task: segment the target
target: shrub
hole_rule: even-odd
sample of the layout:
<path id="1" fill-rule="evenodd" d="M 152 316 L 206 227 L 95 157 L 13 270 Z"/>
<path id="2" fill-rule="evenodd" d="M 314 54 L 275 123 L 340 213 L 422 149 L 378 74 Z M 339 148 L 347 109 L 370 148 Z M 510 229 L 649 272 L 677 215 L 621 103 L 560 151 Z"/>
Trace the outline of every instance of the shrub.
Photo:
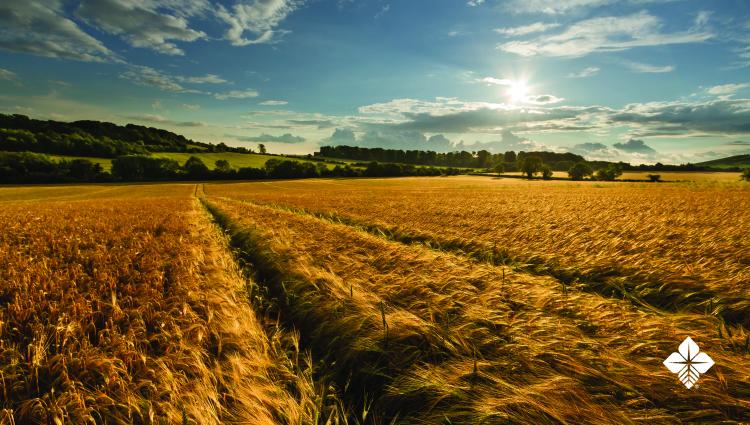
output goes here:
<path id="1" fill-rule="evenodd" d="M 659 182 L 661 179 L 661 175 L 657 174 L 648 174 L 647 177 L 651 182 Z"/>

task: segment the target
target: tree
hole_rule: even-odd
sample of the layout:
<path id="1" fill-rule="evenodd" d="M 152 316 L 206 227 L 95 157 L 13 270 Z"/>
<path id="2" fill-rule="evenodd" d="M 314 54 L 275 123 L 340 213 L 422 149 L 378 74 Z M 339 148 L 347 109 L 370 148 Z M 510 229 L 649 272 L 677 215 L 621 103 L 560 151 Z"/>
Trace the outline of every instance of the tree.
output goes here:
<path id="1" fill-rule="evenodd" d="M 267 152 L 266 148 L 264 144 L 259 144 L 258 147 L 259 153 L 262 154 L 266 154 Z"/>
<path id="2" fill-rule="evenodd" d="M 205 178 L 209 173 L 209 169 L 201 159 L 192 155 L 184 164 L 183 168 L 189 178 L 193 178 L 198 179 Z"/>
<path id="3" fill-rule="evenodd" d="M 657 174 L 648 174 L 647 176 L 650 181 L 653 182 L 659 182 L 661 179 L 661 175 Z"/>
<path id="4" fill-rule="evenodd" d="M 541 167 L 542 179 L 547 180 L 551 179 L 553 175 L 553 171 L 549 165 L 543 164 Z"/>
<path id="5" fill-rule="evenodd" d="M 499 174 L 503 174 L 505 171 L 505 166 L 503 163 L 499 163 L 494 167 L 494 171 Z"/>
<path id="6" fill-rule="evenodd" d="M 521 172 L 527 176 L 530 180 L 534 175 L 541 171 L 541 168 L 543 164 L 541 158 L 531 155 L 527 156 L 525 154 L 521 160 L 520 166 Z"/>
<path id="7" fill-rule="evenodd" d="M 569 177 L 573 180 L 582 180 L 587 177 L 593 176 L 593 171 L 589 165 L 583 162 L 578 162 L 571 167 L 568 171 Z"/>
<path id="8" fill-rule="evenodd" d="M 508 151 L 504 153 L 504 162 L 508 163 L 512 163 L 516 162 L 516 153 L 513 151 Z"/>
<path id="9" fill-rule="evenodd" d="M 152 180 L 160 180 L 172 178 L 176 175 L 179 165 L 176 161 L 168 159 L 137 155 L 128 155 L 115 158 L 112 162 L 111 172 L 114 177 L 120 180 L 127 181 Z"/>
<path id="10" fill-rule="evenodd" d="M 750 181 L 750 168 L 745 168 L 742 173 L 741 178 L 742 179 L 746 181 Z"/>
<path id="11" fill-rule="evenodd" d="M 597 180 L 612 181 L 618 177 L 622 175 L 622 167 L 618 164 L 610 164 L 605 168 L 597 170 L 595 176 Z"/>
<path id="12" fill-rule="evenodd" d="M 230 164 L 227 160 L 221 159 L 215 161 L 215 170 L 220 173 L 225 174 L 226 174 L 230 173 L 232 169 Z"/>

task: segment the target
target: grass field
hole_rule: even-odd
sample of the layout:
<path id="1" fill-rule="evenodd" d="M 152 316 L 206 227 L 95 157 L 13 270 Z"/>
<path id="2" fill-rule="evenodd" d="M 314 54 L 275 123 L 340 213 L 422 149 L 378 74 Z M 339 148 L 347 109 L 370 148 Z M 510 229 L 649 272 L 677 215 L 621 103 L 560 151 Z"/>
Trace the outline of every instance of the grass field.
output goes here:
<path id="1" fill-rule="evenodd" d="M 173 159 L 182 164 L 191 156 L 195 156 L 201 159 L 210 169 L 214 169 L 216 160 L 227 160 L 234 169 L 246 167 L 262 168 L 269 159 L 292 160 L 317 164 L 317 161 L 310 161 L 299 158 L 257 154 L 245 154 L 229 152 L 219 153 L 193 153 L 157 152 L 150 155 L 159 158 Z M 100 164 L 105 171 L 111 170 L 111 159 L 106 158 L 81 157 L 57 155 L 49 155 L 51 158 L 59 160 L 86 159 L 96 163 Z M 332 169 L 336 164 L 330 163 L 326 163 L 327 167 Z"/>
<path id="2" fill-rule="evenodd" d="M 495 424 L 611 423 L 616 424 L 733 423 L 750 421 L 750 242 L 747 238 L 750 184 L 727 180 L 663 184 L 541 181 L 462 176 L 441 178 L 325 179 L 236 183 L 0 187 L 0 296 L 0 398 L 3 402 L 0 423 L 22 423 Z M 662 363 L 688 335 L 716 362 L 689 391 Z"/>

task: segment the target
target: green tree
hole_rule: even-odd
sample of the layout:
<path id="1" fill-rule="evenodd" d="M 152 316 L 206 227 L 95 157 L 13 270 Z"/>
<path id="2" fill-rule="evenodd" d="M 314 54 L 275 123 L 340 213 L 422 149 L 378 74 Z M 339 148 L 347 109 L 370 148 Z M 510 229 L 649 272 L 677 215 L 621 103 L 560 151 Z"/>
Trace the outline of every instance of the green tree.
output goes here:
<path id="1" fill-rule="evenodd" d="M 266 154 L 267 152 L 266 148 L 264 144 L 259 144 L 258 147 L 259 153 L 262 154 Z"/>
<path id="2" fill-rule="evenodd" d="M 612 181 L 618 177 L 622 175 L 622 167 L 618 164 L 611 164 L 605 168 L 597 170 L 595 176 L 597 180 Z"/>
<path id="3" fill-rule="evenodd" d="M 553 171 L 551 167 L 545 164 L 542 164 L 541 169 L 542 179 L 547 180 L 551 179 L 553 175 Z"/>
<path id="4" fill-rule="evenodd" d="M 528 156 L 524 155 L 520 163 L 520 171 L 524 174 L 530 179 L 536 174 L 540 172 L 543 164 L 541 158 L 531 155 Z"/>
<path id="5" fill-rule="evenodd" d="M 209 169 L 201 159 L 195 156 L 191 156 L 186 161 L 183 168 L 189 178 L 198 178 L 196 179 L 205 178 L 209 173 Z"/>
<path id="6" fill-rule="evenodd" d="M 571 167 L 568 171 L 569 177 L 573 180 L 582 180 L 587 177 L 593 176 L 593 171 L 591 167 L 587 164 L 583 162 L 578 162 Z"/>
<path id="7" fill-rule="evenodd" d="M 230 164 L 227 160 L 221 159 L 215 161 L 215 170 L 221 173 L 225 174 L 231 172 L 231 166 Z"/>
<path id="8" fill-rule="evenodd" d="M 495 165 L 494 170 L 495 172 L 499 174 L 503 174 L 505 171 L 505 166 L 503 163 L 499 163 Z"/>
<path id="9" fill-rule="evenodd" d="M 750 181 L 750 168 L 745 168 L 742 173 L 741 178 L 742 179 L 746 181 Z"/>

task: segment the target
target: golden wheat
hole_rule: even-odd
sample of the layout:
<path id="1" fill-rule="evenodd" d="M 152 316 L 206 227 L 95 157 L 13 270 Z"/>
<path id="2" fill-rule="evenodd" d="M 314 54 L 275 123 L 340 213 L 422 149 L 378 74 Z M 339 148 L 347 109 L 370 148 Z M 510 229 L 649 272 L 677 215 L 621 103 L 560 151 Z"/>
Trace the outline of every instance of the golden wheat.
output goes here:
<path id="1" fill-rule="evenodd" d="M 261 324 L 245 299 L 245 282 L 222 240 L 193 195 L 193 185 L 107 187 L 107 197 L 95 200 L 70 200 L 79 196 L 66 187 L 60 192 L 34 189 L 12 190 L 22 201 L 4 203 L 0 213 L 0 282 L 0 399 L 4 408 L 0 423 L 134 423 L 138 424 L 169 423 L 217 424 L 222 423 L 292 424 L 315 423 L 320 410 L 308 354 L 291 351 L 287 357 L 288 347 L 296 344 L 294 337 Z M 80 198 L 103 192 L 85 186 Z"/>
<path id="2" fill-rule="evenodd" d="M 737 183 L 729 186 L 678 184 L 583 183 L 499 180 L 476 176 L 438 179 L 375 179 L 360 181 L 281 182 L 207 186 L 208 194 L 270 204 L 302 208 L 308 211 L 330 215 L 354 224 L 374 227 L 404 240 L 422 240 L 465 251 L 477 257 L 486 257 L 553 274 L 564 281 L 587 280 L 597 292 L 637 298 L 641 302 L 672 310 L 710 311 L 732 324 L 750 326 L 750 241 L 747 237 L 750 218 L 741 212 L 750 209 L 750 185 Z"/>
<path id="3" fill-rule="evenodd" d="M 278 296 L 285 299 L 288 313 L 308 335 L 317 349 L 336 359 L 342 373 L 373 393 L 376 407 L 409 423 L 435 423 L 447 418 L 453 423 L 671 423 L 701 419 L 714 421 L 750 418 L 750 388 L 745 378 L 749 372 L 748 357 L 741 346 L 745 333 L 726 340 L 718 335 L 719 320 L 707 315 L 674 314 L 666 316 L 637 309 L 629 303 L 579 291 L 579 287 L 565 287 L 554 279 L 476 263 L 459 256 L 399 244 L 355 230 L 350 227 L 267 207 L 210 197 L 208 201 L 256 263 L 264 263 L 264 271 L 274 277 Z M 660 363 L 687 334 L 714 348 L 718 375 L 704 377 L 700 394 L 676 390 L 674 377 Z"/>

